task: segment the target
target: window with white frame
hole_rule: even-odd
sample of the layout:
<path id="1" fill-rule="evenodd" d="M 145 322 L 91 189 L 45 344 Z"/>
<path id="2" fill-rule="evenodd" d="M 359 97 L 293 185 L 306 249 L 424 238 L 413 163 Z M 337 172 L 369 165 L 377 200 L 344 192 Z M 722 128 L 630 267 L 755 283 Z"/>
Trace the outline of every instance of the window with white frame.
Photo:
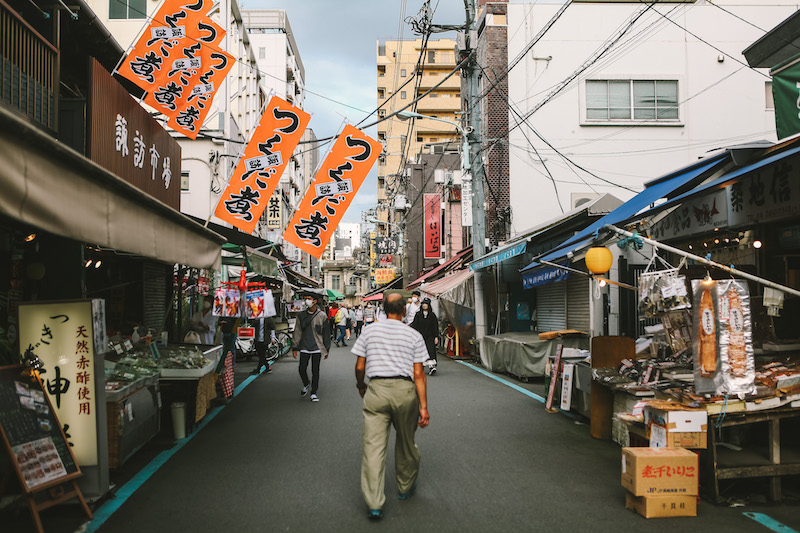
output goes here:
<path id="1" fill-rule="evenodd" d="M 332 287 L 330 287 L 334 290 L 341 290 L 341 278 L 339 274 L 332 274 L 331 277 L 331 283 Z"/>
<path id="2" fill-rule="evenodd" d="M 109 0 L 109 19 L 143 19 L 147 18 L 147 13 L 146 0 Z"/>
<path id="3" fill-rule="evenodd" d="M 617 121 L 634 120 L 674 122 L 679 119 L 678 104 L 678 80 L 586 80 L 586 121 Z"/>

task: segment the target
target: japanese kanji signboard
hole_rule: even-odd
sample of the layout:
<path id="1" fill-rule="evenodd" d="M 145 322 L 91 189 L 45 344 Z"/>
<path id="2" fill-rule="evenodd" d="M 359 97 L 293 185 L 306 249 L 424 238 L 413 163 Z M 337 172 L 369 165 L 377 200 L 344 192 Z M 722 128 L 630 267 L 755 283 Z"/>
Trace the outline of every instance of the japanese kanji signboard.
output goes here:
<path id="1" fill-rule="evenodd" d="M 220 199 L 215 212 L 216 216 L 247 233 L 252 233 L 269 201 L 284 171 L 310 120 L 310 115 L 274 95 L 270 101 L 253 135 L 235 169 L 228 186 Z"/>
<path id="2" fill-rule="evenodd" d="M 286 241 L 315 257 L 320 258 L 335 229 L 382 150 L 382 145 L 351 125 L 346 125 L 323 163 L 283 235 Z"/>
<path id="3" fill-rule="evenodd" d="M 275 190 L 269 200 L 267 211 L 267 227 L 272 230 L 282 228 L 281 191 Z"/>
<path id="4" fill-rule="evenodd" d="M 41 361 L 46 372 L 41 377 L 76 460 L 81 467 L 98 465 L 97 401 L 98 382 L 103 387 L 104 375 L 96 375 L 95 360 L 97 353 L 102 353 L 106 345 L 104 307 L 103 300 L 83 300 L 19 305 L 20 345 L 24 349 L 31 348 Z"/>
<path id="5" fill-rule="evenodd" d="M 424 227 L 424 259 L 441 259 L 441 242 L 442 238 L 441 231 L 441 194 L 423 194 L 424 217 L 423 221 Z"/>
<path id="6" fill-rule="evenodd" d="M 170 118 L 168 125 L 192 139 L 196 137 L 208 111 L 215 92 L 236 59 L 218 48 L 226 31 L 206 16 L 212 5 L 211 0 L 166 0 L 115 72 L 147 91 L 146 102 Z"/>
<path id="7" fill-rule="evenodd" d="M 91 125 L 87 132 L 89 152 L 88 158 L 143 191 L 178 211 L 180 210 L 180 198 L 181 148 L 177 141 L 96 61 L 91 59 L 92 81 L 89 114 Z"/>
<path id="8" fill-rule="evenodd" d="M 395 272 L 394 268 L 377 268 L 375 271 L 375 282 L 379 285 L 383 285 L 392 281 L 395 279 Z"/>

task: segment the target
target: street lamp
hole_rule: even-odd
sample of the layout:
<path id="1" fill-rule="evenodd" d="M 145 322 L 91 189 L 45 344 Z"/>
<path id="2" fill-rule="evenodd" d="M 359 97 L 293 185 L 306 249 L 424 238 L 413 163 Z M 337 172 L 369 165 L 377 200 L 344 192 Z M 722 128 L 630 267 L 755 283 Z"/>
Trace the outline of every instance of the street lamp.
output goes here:
<path id="1" fill-rule="evenodd" d="M 402 120 L 407 120 L 411 118 L 415 118 L 428 119 L 445 123 L 455 126 L 459 132 L 462 138 L 462 166 L 464 170 L 470 170 L 470 150 L 467 133 L 461 125 L 456 122 L 432 116 L 425 115 L 410 111 L 400 111 L 395 115 Z"/>

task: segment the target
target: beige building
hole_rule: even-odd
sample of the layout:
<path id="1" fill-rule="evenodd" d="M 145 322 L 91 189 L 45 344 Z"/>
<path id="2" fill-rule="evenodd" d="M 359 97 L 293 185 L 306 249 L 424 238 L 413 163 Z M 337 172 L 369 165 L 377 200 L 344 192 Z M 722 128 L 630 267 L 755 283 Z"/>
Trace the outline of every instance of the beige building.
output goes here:
<path id="1" fill-rule="evenodd" d="M 378 42 L 377 59 L 377 102 L 380 107 L 379 117 L 387 116 L 405 107 L 417 97 L 425 93 L 444 79 L 456 66 L 455 48 L 457 43 L 451 39 L 429 40 L 424 53 L 421 57 L 422 39 L 415 40 Z M 397 217 L 398 211 L 403 209 L 407 190 L 398 178 L 403 175 L 407 160 L 419 161 L 419 153 L 442 153 L 445 143 L 459 141 L 459 134 L 455 127 L 439 121 L 427 119 L 404 120 L 394 117 L 378 124 L 378 139 L 386 146 L 378 165 L 378 204 L 377 217 L 380 222 L 395 223 L 402 219 Z M 449 121 L 458 122 L 460 109 L 460 76 L 454 74 L 432 92 L 407 110 Z M 393 234 L 396 230 L 385 224 L 379 224 L 378 235 Z"/>

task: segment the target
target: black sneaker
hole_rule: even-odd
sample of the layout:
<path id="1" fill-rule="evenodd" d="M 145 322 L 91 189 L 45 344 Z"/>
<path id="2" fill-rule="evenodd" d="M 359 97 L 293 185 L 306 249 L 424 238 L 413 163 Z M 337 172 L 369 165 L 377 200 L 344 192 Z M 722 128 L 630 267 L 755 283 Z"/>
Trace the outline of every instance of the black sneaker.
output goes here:
<path id="1" fill-rule="evenodd" d="M 250 372 L 250 375 L 258 375 L 260 374 L 260 370 L 261 369 L 257 368 Z"/>

